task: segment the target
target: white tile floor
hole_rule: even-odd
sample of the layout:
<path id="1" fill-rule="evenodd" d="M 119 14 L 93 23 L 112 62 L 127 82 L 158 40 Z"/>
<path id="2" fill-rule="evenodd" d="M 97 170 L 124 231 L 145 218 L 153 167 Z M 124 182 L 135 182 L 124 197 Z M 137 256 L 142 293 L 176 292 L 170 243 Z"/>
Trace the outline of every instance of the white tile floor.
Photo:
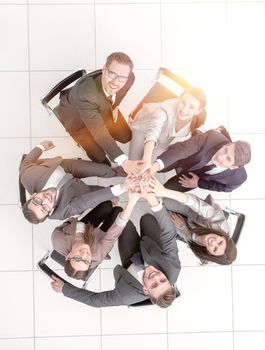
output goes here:
<path id="1" fill-rule="evenodd" d="M 0 0 L 0 79 L 1 113 L 0 146 L 2 163 L 0 200 L 2 228 L 1 233 L 0 280 L 0 350 L 29 350 L 89 348 L 95 350 L 129 349 L 180 350 L 247 350 L 251 348 L 261 350 L 265 349 L 265 267 L 263 215 L 265 201 L 264 176 L 265 123 L 263 89 L 265 74 L 264 31 L 265 1 L 239 1 L 117 0 Z M 124 307 L 94 309 L 54 293 L 49 286 L 49 280 L 36 269 L 36 263 L 51 246 L 50 234 L 57 221 L 52 221 L 33 227 L 25 221 L 18 207 L 18 165 L 21 154 L 43 139 L 53 139 L 57 147 L 47 156 L 61 155 L 65 157 L 84 156 L 67 135 L 57 120 L 48 115 L 40 103 L 41 96 L 60 79 L 78 68 L 92 70 L 101 67 L 107 54 L 117 50 L 125 50 L 135 62 L 136 82 L 121 106 L 126 116 L 132 110 L 151 84 L 151 80 L 159 66 L 170 68 L 193 84 L 202 87 L 208 96 L 208 118 L 205 129 L 223 124 L 229 129 L 234 139 L 244 139 L 251 142 L 253 150 L 252 162 L 247 167 L 249 180 L 230 195 L 213 193 L 220 202 L 246 214 L 247 220 L 238 248 L 238 258 L 234 265 L 226 268 L 212 264 L 202 268 L 184 244 L 179 244 L 182 269 L 178 283 L 182 295 L 169 310 L 161 310 L 155 307 L 136 309 Z M 116 246 L 109 261 L 105 261 L 95 273 L 89 284 L 89 289 L 98 290 L 113 287 L 112 269 L 119 260 Z M 133 214 L 133 220 L 137 223 L 146 206 L 141 201 Z M 112 181 L 100 180 L 101 184 L 109 185 Z M 199 195 L 207 194 L 200 190 Z"/>

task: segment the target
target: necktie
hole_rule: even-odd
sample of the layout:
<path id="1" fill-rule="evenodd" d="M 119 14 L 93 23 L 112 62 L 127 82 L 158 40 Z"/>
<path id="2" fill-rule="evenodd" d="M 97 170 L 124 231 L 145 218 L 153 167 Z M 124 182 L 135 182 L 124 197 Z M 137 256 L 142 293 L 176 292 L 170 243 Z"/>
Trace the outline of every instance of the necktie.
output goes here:
<path id="1" fill-rule="evenodd" d="M 200 173 L 206 173 L 206 172 L 211 170 L 216 167 L 214 164 L 209 164 L 211 165 L 207 165 L 203 167 L 200 169 L 199 170 Z"/>

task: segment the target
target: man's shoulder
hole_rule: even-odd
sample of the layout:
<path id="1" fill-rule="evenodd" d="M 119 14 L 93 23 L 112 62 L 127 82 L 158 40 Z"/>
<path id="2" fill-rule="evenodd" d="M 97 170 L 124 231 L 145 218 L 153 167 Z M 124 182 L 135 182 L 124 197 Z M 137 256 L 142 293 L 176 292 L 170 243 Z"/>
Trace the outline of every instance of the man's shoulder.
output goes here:
<path id="1" fill-rule="evenodd" d="M 224 144 L 230 142 L 230 140 L 222 133 L 221 132 L 214 129 L 210 129 L 210 130 L 201 133 L 195 136 L 188 140 L 189 141 L 196 140 L 200 141 L 201 145 L 204 145 L 209 144 L 212 146 L 216 146 L 220 144 Z"/>

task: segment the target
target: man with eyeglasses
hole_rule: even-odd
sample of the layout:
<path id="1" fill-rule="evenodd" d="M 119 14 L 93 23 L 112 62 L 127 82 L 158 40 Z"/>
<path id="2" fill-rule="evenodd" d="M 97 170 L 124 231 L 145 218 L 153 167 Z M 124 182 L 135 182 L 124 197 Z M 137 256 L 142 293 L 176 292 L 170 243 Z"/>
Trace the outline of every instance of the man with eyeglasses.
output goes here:
<path id="1" fill-rule="evenodd" d="M 117 144 L 116 141 L 123 143 L 128 143 L 131 139 L 131 131 L 127 123 L 119 110 L 119 105 L 122 100 L 134 82 L 133 64 L 129 56 L 121 52 L 115 52 L 108 56 L 105 64 L 102 69 L 90 73 L 80 78 L 73 87 L 62 92 L 60 96 L 60 103 L 54 110 L 58 118 L 73 138 L 86 152 L 89 158 L 96 162 L 110 164 L 109 159 L 121 166 L 126 173 L 132 173 L 140 167 L 141 162 L 134 161 L 130 161 Z"/>
<path id="2" fill-rule="evenodd" d="M 38 224 L 48 218 L 53 219 L 63 220 L 75 215 L 79 215 L 89 208 L 93 208 L 103 202 L 118 196 L 129 189 L 136 180 L 127 178 L 123 184 L 107 187 L 88 185 L 79 179 L 92 176 L 108 178 L 116 175 L 115 171 L 105 164 L 100 164 L 90 161 L 78 159 L 64 159 L 61 157 L 39 159 L 43 151 L 47 151 L 55 147 L 51 141 L 44 140 L 29 153 L 22 161 L 19 168 L 19 173 L 22 184 L 31 195 L 30 199 L 25 203 L 22 209 L 24 215 L 27 220 L 34 224 Z"/>
<path id="3" fill-rule="evenodd" d="M 161 200 L 159 200 L 140 183 L 141 196 L 146 199 L 154 215 L 148 214 L 143 215 L 140 221 L 140 236 L 137 232 L 136 228 L 133 223 L 129 221 L 118 240 L 119 253 L 122 265 L 117 265 L 114 269 L 113 273 L 115 281 L 115 286 L 112 290 L 97 292 L 78 288 L 68 283 L 64 283 L 61 279 L 53 276 L 54 281 L 51 284 L 54 291 L 61 292 L 67 297 L 83 303 L 93 307 L 106 307 L 122 305 L 131 305 L 148 300 L 161 307 L 166 308 L 170 306 L 179 294 L 178 290 L 174 286 L 177 280 L 181 267 L 180 261 L 178 255 L 178 251 L 175 228 L 169 214 L 164 207 Z"/>

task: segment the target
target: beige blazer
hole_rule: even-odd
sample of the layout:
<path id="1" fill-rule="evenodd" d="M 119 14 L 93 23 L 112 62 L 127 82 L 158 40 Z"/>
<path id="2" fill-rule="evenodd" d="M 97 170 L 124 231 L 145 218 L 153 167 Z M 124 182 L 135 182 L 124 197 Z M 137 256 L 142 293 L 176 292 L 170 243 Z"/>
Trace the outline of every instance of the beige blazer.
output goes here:
<path id="1" fill-rule="evenodd" d="M 102 261 L 111 250 L 114 244 L 122 232 L 124 227 L 119 226 L 114 222 L 107 232 L 100 230 L 100 228 L 94 228 L 93 230 L 94 240 L 91 246 L 92 262 L 90 270 L 94 270 Z M 76 232 L 77 218 L 72 217 L 68 221 L 57 227 L 54 230 L 51 237 L 53 248 L 65 257 L 71 250 L 72 246 L 74 242 Z"/>

